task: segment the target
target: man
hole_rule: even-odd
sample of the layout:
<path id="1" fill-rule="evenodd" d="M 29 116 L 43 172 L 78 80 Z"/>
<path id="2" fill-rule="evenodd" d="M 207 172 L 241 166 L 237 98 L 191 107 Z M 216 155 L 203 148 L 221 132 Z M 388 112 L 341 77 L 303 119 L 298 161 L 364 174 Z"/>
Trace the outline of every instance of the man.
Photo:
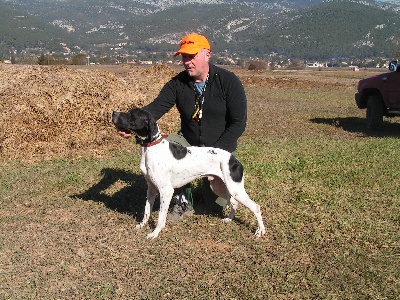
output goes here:
<path id="1" fill-rule="evenodd" d="M 247 117 L 247 101 L 243 86 L 235 74 L 210 63 L 211 49 L 208 40 L 203 36 L 195 33 L 191 33 L 182 39 L 179 49 L 174 56 L 181 55 L 185 70 L 170 80 L 162 89 L 157 98 L 142 109 L 150 112 L 157 121 L 175 105 L 179 111 L 181 122 L 181 129 L 179 135 L 171 135 L 169 140 L 185 146 L 209 146 L 223 149 L 233 153 L 236 149 L 238 139 L 245 130 Z M 220 206 L 215 202 L 217 197 L 211 190 L 207 179 L 204 179 L 202 192 L 203 200 L 210 209 L 218 212 L 222 211 L 223 202 L 219 198 Z M 193 209 L 187 199 L 188 193 L 182 193 L 175 198 L 176 205 L 172 211 L 172 217 L 180 216 Z M 122 137 L 129 138 L 130 134 L 119 132 Z"/>

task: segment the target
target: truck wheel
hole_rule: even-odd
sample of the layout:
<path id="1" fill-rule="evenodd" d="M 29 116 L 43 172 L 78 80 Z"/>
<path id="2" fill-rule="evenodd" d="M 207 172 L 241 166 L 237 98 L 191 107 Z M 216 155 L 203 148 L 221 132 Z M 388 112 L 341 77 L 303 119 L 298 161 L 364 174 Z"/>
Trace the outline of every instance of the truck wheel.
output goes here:
<path id="1" fill-rule="evenodd" d="M 372 95 L 368 98 L 367 105 L 366 114 L 367 128 L 372 130 L 376 130 L 381 128 L 383 124 L 383 115 L 384 107 L 380 96 L 378 95 Z"/>

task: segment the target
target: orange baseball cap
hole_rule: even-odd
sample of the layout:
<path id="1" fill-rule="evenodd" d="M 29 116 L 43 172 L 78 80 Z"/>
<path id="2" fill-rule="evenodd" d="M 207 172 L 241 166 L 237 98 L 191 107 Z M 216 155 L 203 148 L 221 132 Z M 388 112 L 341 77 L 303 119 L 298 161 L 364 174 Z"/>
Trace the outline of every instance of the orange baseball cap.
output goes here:
<path id="1" fill-rule="evenodd" d="M 180 44 L 179 50 L 173 55 L 176 56 L 180 54 L 196 54 L 202 49 L 206 49 L 210 50 L 210 45 L 207 39 L 203 36 L 196 33 L 191 33 L 183 38 Z"/>

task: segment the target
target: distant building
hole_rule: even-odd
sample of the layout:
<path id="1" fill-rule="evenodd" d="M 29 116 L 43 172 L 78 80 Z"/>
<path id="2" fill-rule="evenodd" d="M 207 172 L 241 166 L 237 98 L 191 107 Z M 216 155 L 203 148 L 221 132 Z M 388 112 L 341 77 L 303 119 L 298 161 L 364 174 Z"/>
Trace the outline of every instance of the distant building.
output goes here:
<path id="1" fill-rule="evenodd" d="M 349 68 L 353 71 L 359 71 L 359 67 L 358 66 L 350 65 Z"/>
<path id="2" fill-rule="evenodd" d="M 316 68 L 325 67 L 325 65 L 321 63 L 317 62 L 309 62 L 311 63 L 307 63 L 306 66 L 306 67 L 311 68 Z"/>

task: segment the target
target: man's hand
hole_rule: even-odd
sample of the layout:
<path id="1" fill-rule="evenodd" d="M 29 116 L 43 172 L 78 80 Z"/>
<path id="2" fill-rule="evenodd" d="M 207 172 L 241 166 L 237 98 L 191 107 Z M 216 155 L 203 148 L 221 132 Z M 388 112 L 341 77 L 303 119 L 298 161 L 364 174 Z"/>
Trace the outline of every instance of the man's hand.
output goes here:
<path id="1" fill-rule="evenodd" d="M 118 131 L 118 134 L 122 137 L 127 139 L 131 137 L 132 135 L 131 133 L 127 133 L 123 131 Z"/>

